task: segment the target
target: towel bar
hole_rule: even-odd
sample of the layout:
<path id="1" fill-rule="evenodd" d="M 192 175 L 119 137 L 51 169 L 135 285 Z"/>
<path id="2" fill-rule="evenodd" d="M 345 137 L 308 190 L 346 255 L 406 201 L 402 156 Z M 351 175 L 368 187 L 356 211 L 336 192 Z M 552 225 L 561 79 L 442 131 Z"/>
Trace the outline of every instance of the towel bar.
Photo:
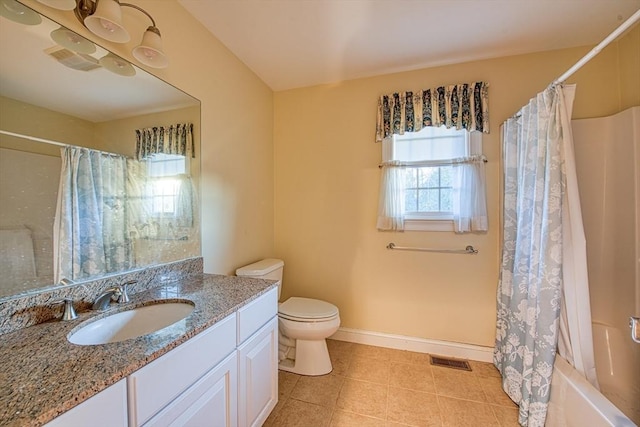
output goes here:
<path id="1" fill-rule="evenodd" d="M 445 253 L 458 254 L 477 254 L 478 250 L 473 247 L 474 246 L 469 245 L 464 249 L 441 249 L 423 248 L 409 247 L 397 246 L 392 242 L 386 246 L 387 249 L 398 250 L 418 251 L 427 252 Z"/>

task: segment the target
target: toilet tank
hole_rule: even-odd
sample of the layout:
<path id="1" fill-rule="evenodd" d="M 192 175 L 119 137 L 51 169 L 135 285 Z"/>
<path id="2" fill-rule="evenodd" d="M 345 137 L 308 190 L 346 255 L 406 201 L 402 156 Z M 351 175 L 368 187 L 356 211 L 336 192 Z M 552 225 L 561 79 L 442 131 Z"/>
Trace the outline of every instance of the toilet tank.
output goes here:
<path id="1" fill-rule="evenodd" d="M 237 276 L 257 278 L 266 279 L 277 280 L 281 281 L 278 287 L 278 298 L 280 298 L 280 293 L 282 284 L 282 280 L 284 261 L 277 259 L 264 259 L 243 267 L 238 268 L 236 271 Z"/>

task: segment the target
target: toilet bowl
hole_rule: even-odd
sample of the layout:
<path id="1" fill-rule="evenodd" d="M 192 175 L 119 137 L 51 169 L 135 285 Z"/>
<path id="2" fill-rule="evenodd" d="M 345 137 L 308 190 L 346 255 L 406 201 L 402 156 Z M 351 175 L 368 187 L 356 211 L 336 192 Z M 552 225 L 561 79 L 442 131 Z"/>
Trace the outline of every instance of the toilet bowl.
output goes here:
<path id="1" fill-rule="evenodd" d="M 279 369 L 302 375 L 314 376 L 327 374 L 333 371 L 326 343 L 326 339 L 337 331 L 340 325 L 339 311 L 337 307 L 327 302 L 315 299 L 296 297 L 291 297 L 279 305 L 278 309 L 279 339 Z M 240 276 L 279 280 L 278 293 L 279 298 L 282 284 L 283 261 L 275 259 L 265 259 L 236 270 L 236 275 Z"/>

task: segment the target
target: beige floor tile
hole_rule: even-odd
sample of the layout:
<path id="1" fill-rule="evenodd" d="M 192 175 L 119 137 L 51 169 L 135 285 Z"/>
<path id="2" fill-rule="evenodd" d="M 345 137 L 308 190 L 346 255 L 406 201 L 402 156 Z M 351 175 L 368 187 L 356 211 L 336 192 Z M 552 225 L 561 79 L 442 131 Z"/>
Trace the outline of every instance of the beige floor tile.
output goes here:
<path id="1" fill-rule="evenodd" d="M 399 363 L 391 362 L 390 367 L 390 374 L 389 385 L 395 387 L 414 390 L 431 393 L 436 393 L 436 390 L 430 365 Z"/>
<path id="2" fill-rule="evenodd" d="M 474 373 L 479 376 L 488 377 L 494 377 L 501 378 L 500 372 L 497 369 L 492 363 L 481 362 L 477 361 L 469 361 L 471 367 Z"/>
<path id="3" fill-rule="evenodd" d="M 416 391 L 390 387 L 388 400 L 387 419 L 389 421 L 415 426 L 440 427 L 441 423 L 440 412 L 436 394 L 426 393 Z"/>
<path id="4" fill-rule="evenodd" d="M 265 427 L 321 427 L 328 426 L 331 419 L 332 409 L 290 398 L 289 398 L 279 410 L 275 413 L 273 417 L 270 416 L 265 424 Z"/>
<path id="5" fill-rule="evenodd" d="M 288 399 L 289 398 L 279 398 L 279 399 L 276 405 L 268 417 L 264 424 L 265 427 L 273 426 L 273 421 L 277 414 Z"/>
<path id="6" fill-rule="evenodd" d="M 388 386 L 369 382 L 355 380 L 347 378 L 344 382 L 342 387 L 335 408 L 367 416 L 384 419 L 386 417 L 387 405 Z"/>
<path id="7" fill-rule="evenodd" d="M 354 379 L 373 382 L 386 385 L 389 384 L 391 364 L 387 361 L 358 355 L 354 355 L 352 358 L 345 376 L 349 378 Z"/>
<path id="8" fill-rule="evenodd" d="M 332 416 L 330 427 L 385 427 L 385 421 L 381 419 L 370 417 L 340 410 L 335 410 Z"/>
<path id="9" fill-rule="evenodd" d="M 321 376 L 301 376 L 291 393 L 292 398 L 310 403 L 332 408 L 335 404 L 344 381 L 344 377 L 336 375 L 325 375 Z"/>
<path id="10" fill-rule="evenodd" d="M 518 410 L 517 406 L 513 407 L 490 405 L 501 427 L 520 427 L 518 420 Z"/>
<path id="11" fill-rule="evenodd" d="M 510 407 L 512 408 L 517 406 L 508 396 L 502 389 L 502 381 L 500 377 L 479 377 L 479 381 L 484 392 L 488 403 Z"/>
<path id="12" fill-rule="evenodd" d="M 478 402 L 452 398 L 442 396 L 438 396 L 438 400 L 441 412 L 443 427 L 459 427 L 463 426 L 484 427 L 499 427 L 498 421 L 492 410 L 490 405 Z"/>
<path id="13" fill-rule="evenodd" d="M 479 378 L 471 372 L 448 368 L 432 367 L 432 370 L 437 394 L 445 396 L 482 402 L 486 402 L 486 398 L 479 381 Z"/>
<path id="14" fill-rule="evenodd" d="M 278 393 L 281 400 L 284 397 L 288 397 L 295 386 L 297 382 L 301 376 L 299 375 L 284 371 L 278 370 Z"/>
<path id="15" fill-rule="evenodd" d="M 337 375 L 345 375 L 348 369 L 351 359 L 351 353 L 346 351 L 330 351 L 329 354 L 333 369 L 331 373 Z"/>

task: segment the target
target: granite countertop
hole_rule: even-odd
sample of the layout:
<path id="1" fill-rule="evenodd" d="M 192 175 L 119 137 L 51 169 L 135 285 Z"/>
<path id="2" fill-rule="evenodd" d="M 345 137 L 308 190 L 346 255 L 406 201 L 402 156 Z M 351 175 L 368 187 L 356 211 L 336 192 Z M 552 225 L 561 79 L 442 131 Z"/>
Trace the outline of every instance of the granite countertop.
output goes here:
<path id="1" fill-rule="evenodd" d="M 245 304 L 276 286 L 276 281 L 230 276 L 201 274 L 132 295 L 130 303 L 119 305 L 113 304 L 110 310 L 100 313 L 94 311 L 79 313 L 79 318 L 72 321 L 53 321 L 26 328 L 0 336 L 0 426 L 40 426 L 130 374 L 232 313 Z M 184 321 L 151 334 L 121 342 L 88 346 L 72 345 L 67 339 L 68 334 L 81 323 L 95 316 L 104 316 L 156 300 L 186 300 L 196 303 L 194 310 Z"/>

